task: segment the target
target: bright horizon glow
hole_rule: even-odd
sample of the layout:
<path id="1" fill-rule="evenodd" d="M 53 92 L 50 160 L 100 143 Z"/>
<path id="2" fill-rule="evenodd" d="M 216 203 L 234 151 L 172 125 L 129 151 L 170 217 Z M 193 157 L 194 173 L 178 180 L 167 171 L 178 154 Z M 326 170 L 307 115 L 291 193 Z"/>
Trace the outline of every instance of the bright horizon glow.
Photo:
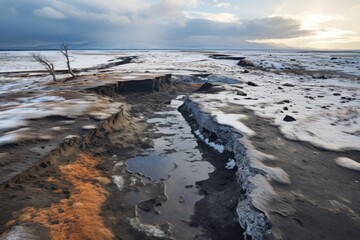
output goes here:
<path id="1" fill-rule="evenodd" d="M 263 48 L 277 46 L 308 49 L 349 50 L 360 50 L 360 2 L 356 0 L 320 0 L 316 1 L 308 0 L 297 1 L 293 0 L 140 0 L 36 0 L 32 1 L 12 0 L 1 0 L 0 5 L 0 25 L 3 32 L 0 42 L 0 48 L 50 47 L 64 41 L 80 48 L 202 48 Z"/>

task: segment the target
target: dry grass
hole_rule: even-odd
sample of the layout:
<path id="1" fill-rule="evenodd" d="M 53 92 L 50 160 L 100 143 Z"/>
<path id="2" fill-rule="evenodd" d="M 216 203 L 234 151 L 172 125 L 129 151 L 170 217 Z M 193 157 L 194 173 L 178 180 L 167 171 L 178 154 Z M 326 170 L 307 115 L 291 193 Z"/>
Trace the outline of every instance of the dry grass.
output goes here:
<path id="1" fill-rule="evenodd" d="M 107 239 L 113 239 L 114 235 L 105 225 L 100 213 L 102 205 L 106 199 L 108 192 L 102 186 L 110 181 L 109 179 L 102 177 L 101 174 L 95 167 L 101 160 L 85 154 L 80 154 L 78 158 L 70 164 L 60 167 L 60 171 L 62 175 L 61 179 L 48 178 L 48 182 L 59 183 L 64 179 L 73 185 L 69 187 L 70 197 L 63 199 L 59 202 L 53 204 L 47 208 L 38 209 L 31 207 L 24 209 L 19 219 L 20 221 L 31 222 L 35 222 L 41 224 L 49 229 L 51 239 L 56 240 L 71 239 L 75 240 L 92 239 L 96 240 Z"/>

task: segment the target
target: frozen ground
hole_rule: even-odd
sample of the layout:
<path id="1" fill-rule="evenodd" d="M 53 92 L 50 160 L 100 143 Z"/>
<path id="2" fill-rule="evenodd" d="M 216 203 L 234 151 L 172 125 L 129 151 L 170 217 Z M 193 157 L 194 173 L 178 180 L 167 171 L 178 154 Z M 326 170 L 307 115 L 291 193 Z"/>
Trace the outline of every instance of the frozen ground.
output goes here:
<path id="1" fill-rule="evenodd" d="M 243 56 L 257 66 L 248 73 L 243 73 L 244 68 L 237 65 L 238 60 L 215 59 L 209 58 L 210 53 L 164 51 L 152 52 L 88 51 L 76 51 L 71 54 L 73 58 L 73 67 L 78 68 L 90 67 L 113 61 L 123 56 L 134 55 L 140 56 L 133 63 L 107 69 L 118 74 L 123 74 L 122 79 L 127 80 L 154 73 L 167 73 L 180 75 L 201 74 L 214 74 L 209 77 L 203 76 L 202 81 L 217 81 L 240 84 L 219 97 L 219 102 L 225 104 L 229 102 L 243 105 L 255 111 L 258 115 L 273 119 L 274 123 L 280 126 L 282 131 L 288 138 L 306 141 L 318 146 L 334 150 L 360 149 L 359 139 L 360 129 L 359 97 L 360 59 L 360 54 L 356 52 L 344 53 L 265 53 L 248 51 L 244 52 L 229 52 L 235 56 Z M 40 89 L 49 88 L 43 85 L 50 81 L 50 77 L 26 76 L 0 74 L 1 112 L 0 125 L 5 126 L 11 118 L 13 109 L 25 109 L 20 111 L 28 111 L 29 105 L 39 107 L 44 106 L 48 109 L 49 102 L 58 100 L 44 99 L 34 103 L 37 96 L 33 96 L 28 102 L 24 97 L 6 99 L 10 92 L 16 93 L 27 91 L 38 91 L 41 97 L 49 92 Z M 0 72 L 23 71 L 36 71 L 43 68 L 37 63 L 33 61 L 28 52 L 2 52 L 0 56 L 1 66 Z M 65 68 L 64 62 L 61 55 L 57 52 L 46 52 L 42 54 L 55 61 L 55 66 L 61 69 Z M 257 87 L 247 87 L 245 91 L 246 96 L 236 96 L 238 88 L 242 88 L 248 80 L 257 83 Z M 284 115 L 290 115 L 298 121 L 289 123 L 283 121 Z M 23 125 L 21 113 L 12 124 Z M 294 73 L 289 71 L 294 69 L 301 72 Z M 65 108 L 57 112 L 65 112 Z"/>
<path id="2" fill-rule="evenodd" d="M 126 56 L 138 56 L 130 63 L 82 73 L 78 79 L 63 83 L 53 83 L 38 63 L 33 61 L 28 52 L 0 52 L 0 148 L 0 160 L 8 158 L 6 146 L 14 143 L 19 144 L 24 141 L 48 141 L 60 136 L 64 138 L 77 136 L 81 131 L 95 128 L 98 121 L 104 119 L 117 112 L 121 104 L 117 103 L 106 97 L 99 97 L 93 93 L 83 90 L 123 81 L 144 79 L 164 74 L 173 74 L 173 80 L 179 80 L 193 84 L 206 83 L 219 84 L 212 93 L 194 93 L 189 99 L 199 105 L 202 112 L 211 115 L 216 123 L 231 127 L 238 134 L 243 135 L 242 142 L 246 147 L 253 167 L 266 173 L 266 179 L 255 175 L 252 182 L 257 187 L 252 196 L 260 196 L 255 204 L 258 208 L 266 212 L 267 201 L 283 189 L 273 188 L 272 184 L 291 185 L 295 177 L 292 171 L 308 167 L 308 162 L 294 166 L 288 166 L 285 160 L 294 158 L 280 146 L 277 150 L 278 154 L 285 153 L 280 161 L 274 156 L 276 152 L 264 153 L 251 139 L 261 138 L 264 133 L 259 130 L 260 126 L 250 126 L 249 122 L 250 116 L 249 111 L 264 120 L 270 127 L 277 126 L 285 139 L 305 142 L 314 148 L 314 152 L 326 150 L 330 151 L 332 165 L 321 166 L 322 173 L 329 169 L 336 172 L 341 170 L 352 171 L 350 175 L 359 170 L 359 160 L 355 153 L 360 150 L 360 54 L 356 52 L 328 53 L 306 52 L 275 52 L 241 51 L 215 52 L 155 51 L 75 51 L 70 53 L 73 59 L 73 67 L 79 69 L 100 66 L 117 61 Z M 43 52 L 49 59 L 53 60 L 57 69 L 64 70 L 66 65 L 59 52 Z M 83 117 L 82 124 L 75 134 L 64 136 L 60 134 L 65 128 L 70 129 L 76 117 Z M 33 120 L 56 117 L 52 124 L 37 125 Z M 246 66 L 233 57 L 244 57 L 254 66 Z M 354 211 L 353 217 L 358 218 L 359 214 L 346 203 L 339 208 Z M 208 140 L 208 144 L 222 150 L 223 145 L 216 145 Z M 213 54 L 229 54 L 227 57 L 214 57 Z M 351 186 L 359 184 L 358 180 L 351 179 Z M 229 168 L 234 167 L 235 161 L 229 160 Z M 294 199 L 303 193 L 289 194 Z M 293 155 L 302 156 L 303 152 L 298 153 L 294 150 Z M 60 79 L 66 79 L 67 75 L 62 73 Z M 314 171 L 321 171 L 314 164 Z M 340 178 L 344 183 L 350 179 Z M 121 179 L 117 179 L 117 184 L 121 185 Z M 271 193 L 269 198 L 263 194 Z M 273 142 L 280 141 L 278 136 Z M 197 132 L 200 139 L 202 133 Z"/>

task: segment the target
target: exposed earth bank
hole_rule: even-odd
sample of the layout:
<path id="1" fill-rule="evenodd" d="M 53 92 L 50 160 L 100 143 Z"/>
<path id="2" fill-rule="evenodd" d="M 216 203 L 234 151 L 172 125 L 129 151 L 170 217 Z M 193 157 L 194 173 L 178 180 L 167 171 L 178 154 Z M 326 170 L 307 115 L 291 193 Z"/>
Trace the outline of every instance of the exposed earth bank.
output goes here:
<path id="1" fill-rule="evenodd" d="M 246 52 L 242 53 L 208 52 L 137 52 L 137 57 L 121 51 L 107 52 L 81 52 L 73 53 L 82 60 L 77 72 L 79 76 L 69 79 L 63 69 L 57 72 L 63 81 L 51 82 L 45 72 L 33 69 L 25 53 L 7 53 L 0 56 L 7 63 L 0 76 L 0 239 L 299 239 L 357 239 L 360 231 L 360 177 L 360 161 L 359 56 L 352 53 L 288 53 Z M 56 60 L 54 53 L 48 52 Z"/>
<path id="2" fill-rule="evenodd" d="M 186 84 L 171 80 L 171 74 L 146 80 L 132 81 L 88 88 L 85 91 L 94 92 L 100 97 L 106 97 L 121 103 L 116 113 L 98 123 L 96 128 L 84 132 L 82 136 L 68 139 L 39 158 L 32 166 L 24 165 L 21 171 L 2 178 L 0 201 L 2 202 L 0 209 L 1 214 L 0 225 L 1 239 L 114 239 L 173 239 L 172 224 L 142 224 L 139 214 L 144 211 L 157 211 L 156 214 L 163 214 L 155 209 L 173 196 L 167 196 L 164 183 L 129 172 L 126 168 L 126 161 L 140 154 L 145 150 L 153 147 L 152 138 L 156 137 L 148 129 L 152 127 L 146 120 L 155 117 L 155 113 L 167 107 L 176 96 L 190 93 L 198 88 L 200 84 Z M 199 141 L 202 157 L 205 161 L 209 160 L 217 169 L 210 174 L 210 178 L 184 187 L 190 188 L 203 199 L 196 204 L 192 219 L 183 219 L 185 229 L 199 229 L 198 233 L 186 239 L 236 239 L 242 236 L 243 232 L 237 220 L 235 209 L 240 193 L 240 187 L 235 182 L 235 170 L 227 170 L 224 166 L 229 156 L 216 152 Z M 18 156 L 26 157 L 27 150 L 35 143 L 25 141 L 21 143 L 3 146 L 5 148 L 16 148 Z M 142 194 L 141 199 L 129 201 L 126 196 L 134 192 Z M 51 122 L 55 119 L 38 119 L 38 122 Z M 81 118 L 78 124 L 86 123 Z M 45 144 L 40 141 L 34 144 Z"/>

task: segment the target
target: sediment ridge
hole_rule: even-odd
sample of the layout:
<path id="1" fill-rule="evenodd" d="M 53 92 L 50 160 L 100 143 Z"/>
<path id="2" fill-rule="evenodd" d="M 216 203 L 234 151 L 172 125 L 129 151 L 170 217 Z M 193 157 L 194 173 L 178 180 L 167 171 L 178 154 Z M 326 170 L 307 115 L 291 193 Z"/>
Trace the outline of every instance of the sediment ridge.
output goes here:
<path id="1" fill-rule="evenodd" d="M 219 124 L 214 121 L 210 114 L 201 112 L 199 105 L 190 99 L 186 99 L 184 103 L 180 108 L 180 111 L 186 112 L 187 115 L 195 120 L 198 124 L 200 133 L 208 135 L 213 132 L 217 137 L 217 142 L 223 145 L 226 151 L 232 152 L 238 168 L 237 174 L 237 181 L 244 191 L 242 196 L 239 200 L 237 207 L 238 220 L 240 224 L 245 231 L 244 236 L 245 240 L 249 236 L 255 240 L 259 240 L 264 239 L 267 235 L 271 233 L 271 228 L 270 223 L 264 211 L 256 207 L 252 195 L 257 190 L 253 180 L 268 182 L 264 177 L 265 173 L 252 167 L 250 163 L 250 159 L 247 155 L 247 149 L 241 141 L 242 135 L 234 131 L 231 127 Z"/>

